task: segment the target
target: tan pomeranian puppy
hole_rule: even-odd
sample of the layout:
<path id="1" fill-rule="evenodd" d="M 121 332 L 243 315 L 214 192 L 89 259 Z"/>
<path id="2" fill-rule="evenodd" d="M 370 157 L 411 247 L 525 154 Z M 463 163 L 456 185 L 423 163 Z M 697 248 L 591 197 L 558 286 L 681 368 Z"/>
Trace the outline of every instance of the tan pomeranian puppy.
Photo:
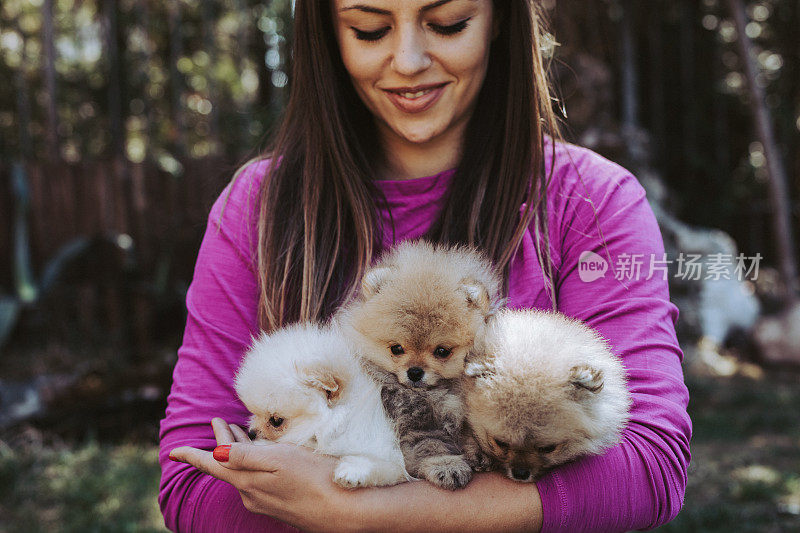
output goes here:
<path id="1" fill-rule="evenodd" d="M 338 316 L 349 331 L 368 370 L 381 383 L 383 404 L 390 418 L 395 422 L 408 473 L 450 490 L 462 487 L 471 480 L 472 470 L 463 455 L 460 441 L 464 417 L 461 381 L 464 375 L 465 360 L 477 336 L 482 335 L 487 319 L 500 306 L 500 281 L 485 258 L 471 248 L 434 245 L 421 241 L 403 243 L 387 253 L 365 275 L 359 297 Z"/>
<path id="2" fill-rule="evenodd" d="M 477 470 L 500 469 L 512 479 L 525 482 L 533 481 L 551 468 L 587 454 L 597 454 L 618 443 L 627 421 L 631 401 L 622 364 L 596 332 L 581 322 L 553 312 L 504 309 L 492 318 L 475 356 L 467 362 L 464 382 L 468 437 L 465 449 L 470 462 Z"/>
<path id="3" fill-rule="evenodd" d="M 255 440 L 268 440 L 305 446 L 339 458 L 334 474 L 334 481 L 345 488 L 390 485 L 411 479 L 405 471 L 403 457 L 393 425 L 387 417 L 382 404 L 379 387 L 367 373 L 353 354 L 352 346 L 336 326 L 322 326 L 314 324 L 298 324 L 258 337 L 246 354 L 235 377 L 235 391 L 252 415 L 248 428 Z"/>

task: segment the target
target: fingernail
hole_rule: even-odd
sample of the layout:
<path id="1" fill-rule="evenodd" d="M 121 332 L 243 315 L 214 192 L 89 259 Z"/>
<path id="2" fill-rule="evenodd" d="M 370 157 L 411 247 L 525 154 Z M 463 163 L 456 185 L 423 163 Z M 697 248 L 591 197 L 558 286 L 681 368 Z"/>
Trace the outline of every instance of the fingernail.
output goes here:
<path id="1" fill-rule="evenodd" d="M 168 456 L 169 460 L 176 462 L 183 462 L 178 459 L 174 457 L 171 454 Z"/>
<path id="2" fill-rule="evenodd" d="M 215 448 L 213 452 L 213 458 L 220 462 L 227 462 L 229 459 L 231 445 L 222 445 Z"/>

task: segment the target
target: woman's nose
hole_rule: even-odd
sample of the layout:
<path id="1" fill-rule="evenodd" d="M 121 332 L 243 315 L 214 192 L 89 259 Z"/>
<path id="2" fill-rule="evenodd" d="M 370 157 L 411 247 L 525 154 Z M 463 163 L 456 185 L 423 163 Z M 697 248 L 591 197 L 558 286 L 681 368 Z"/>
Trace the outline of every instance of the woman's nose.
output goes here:
<path id="1" fill-rule="evenodd" d="M 393 69 L 404 76 L 411 76 L 427 69 L 431 64 L 431 58 L 428 52 L 426 37 L 423 30 L 419 28 L 409 28 L 407 29 L 401 29 L 399 37 L 397 41 L 393 59 Z"/>

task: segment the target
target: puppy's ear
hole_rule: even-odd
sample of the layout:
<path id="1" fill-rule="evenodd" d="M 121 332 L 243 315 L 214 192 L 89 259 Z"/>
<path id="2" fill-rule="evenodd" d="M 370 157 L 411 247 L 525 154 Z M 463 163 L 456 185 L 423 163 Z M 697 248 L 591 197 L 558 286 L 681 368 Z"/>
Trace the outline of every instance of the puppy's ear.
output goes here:
<path id="1" fill-rule="evenodd" d="M 307 377 L 304 383 L 308 386 L 319 390 L 325 394 L 329 406 L 333 406 L 339 399 L 341 392 L 341 386 L 339 379 L 329 371 L 315 369 L 306 372 Z"/>
<path id="2" fill-rule="evenodd" d="M 573 367 L 570 370 L 569 382 L 579 391 L 588 391 L 592 393 L 597 393 L 602 390 L 604 383 L 604 378 L 603 371 L 584 364 Z"/>
<path id="3" fill-rule="evenodd" d="M 361 290 L 362 297 L 366 299 L 378 293 L 381 287 L 391 273 L 391 267 L 378 267 L 376 268 L 372 268 L 367 271 L 362 279 Z"/>
<path id="4" fill-rule="evenodd" d="M 461 281 L 460 290 L 464 295 L 469 306 L 479 310 L 484 314 L 488 314 L 490 311 L 490 301 L 488 292 L 485 286 L 481 283 L 473 278 L 466 278 Z"/>
<path id="5" fill-rule="evenodd" d="M 488 377 L 496 373 L 496 369 L 490 361 L 486 360 L 482 360 L 476 361 L 467 362 L 465 369 L 465 374 L 467 377 L 480 378 Z"/>

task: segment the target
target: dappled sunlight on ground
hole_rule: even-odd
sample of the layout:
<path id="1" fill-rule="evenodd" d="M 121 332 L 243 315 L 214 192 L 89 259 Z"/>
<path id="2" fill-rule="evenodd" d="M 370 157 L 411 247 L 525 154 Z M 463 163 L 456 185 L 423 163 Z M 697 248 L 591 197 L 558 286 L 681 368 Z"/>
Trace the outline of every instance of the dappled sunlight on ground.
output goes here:
<path id="1" fill-rule="evenodd" d="M 93 442 L 72 446 L 62 444 L 14 448 L 0 441 L 0 484 L 3 488 L 0 504 L 0 532 L 69 531 L 165 531 L 157 503 L 159 471 L 156 446 L 129 444 L 110 446 Z"/>
<path id="2" fill-rule="evenodd" d="M 676 520 L 657 531 L 664 532 L 775 532 L 800 531 L 800 408 L 800 375 L 783 372 L 766 371 L 755 379 L 739 375 L 732 377 L 686 376 L 691 395 L 689 410 L 693 421 L 692 459 L 684 508 Z"/>

